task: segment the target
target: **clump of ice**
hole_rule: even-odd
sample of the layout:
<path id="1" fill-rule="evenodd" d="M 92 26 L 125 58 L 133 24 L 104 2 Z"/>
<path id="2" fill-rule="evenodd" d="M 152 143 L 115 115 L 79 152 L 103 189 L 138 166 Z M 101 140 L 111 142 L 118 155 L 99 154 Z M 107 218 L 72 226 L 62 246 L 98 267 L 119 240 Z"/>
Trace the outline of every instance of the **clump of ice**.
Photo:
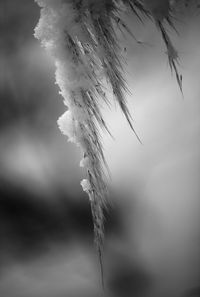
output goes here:
<path id="1" fill-rule="evenodd" d="M 86 157 L 82 158 L 82 160 L 80 162 L 80 167 L 82 167 L 89 168 L 90 164 L 89 166 L 90 162 L 90 161 L 88 157 Z"/>
<path id="2" fill-rule="evenodd" d="M 84 179 L 81 181 L 81 185 L 83 190 L 84 191 L 88 193 L 91 191 L 91 187 L 89 182 L 88 179 Z"/>
<path id="3" fill-rule="evenodd" d="M 57 122 L 59 127 L 61 131 L 64 135 L 68 136 L 68 140 L 76 143 L 76 136 L 75 125 L 75 121 L 70 110 L 67 110 L 58 120 Z"/>

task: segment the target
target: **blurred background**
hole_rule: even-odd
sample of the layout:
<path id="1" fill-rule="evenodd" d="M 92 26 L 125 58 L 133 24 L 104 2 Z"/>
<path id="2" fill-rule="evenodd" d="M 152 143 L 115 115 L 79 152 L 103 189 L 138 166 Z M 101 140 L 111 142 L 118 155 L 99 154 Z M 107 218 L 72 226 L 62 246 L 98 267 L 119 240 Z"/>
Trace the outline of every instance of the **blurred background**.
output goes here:
<path id="1" fill-rule="evenodd" d="M 164 47 L 160 36 L 152 23 L 146 19 L 144 25 L 131 18 L 127 18 L 127 22 L 137 37 L 144 44 L 137 44 L 130 38 L 119 35 L 123 53 L 126 59 L 125 74 L 131 92 L 127 96 L 128 105 L 134 120 L 134 126 L 142 141 L 142 146 L 137 140 L 117 106 L 113 104 L 112 109 L 104 108 L 104 115 L 114 139 L 105 134 L 102 135 L 105 154 L 111 173 L 110 188 L 112 205 L 106 213 L 106 233 L 104 262 L 105 278 L 108 288 L 107 296 L 124 297 L 178 297 L 191 292 L 192 296 L 200 296 L 198 289 L 190 291 L 200 285 L 199 275 L 200 223 L 200 63 L 199 12 L 197 8 L 192 7 L 185 10 L 180 9 L 176 26 L 180 36 L 174 32 L 170 33 L 180 56 L 179 69 L 183 76 L 183 86 L 184 98 L 180 93 L 175 78 L 170 72 Z M 0 2 L 0 12 L 2 25 L 0 45 L 0 98 L 1 102 L 0 115 L 0 297 L 56 297 L 103 296 L 100 280 L 99 266 L 93 243 L 93 228 L 88 197 L 81 190 L 80 181 L 84 176 L 84 172 L 79 166 L 81 155 L 78 149 L 61 134 L 57 127 L 56 120 L 66 110 L 54 79 L 54 63 L 44 51 L 33 35 L 40 13 L 39 9 L 33 0 L 6 0 Z"/>

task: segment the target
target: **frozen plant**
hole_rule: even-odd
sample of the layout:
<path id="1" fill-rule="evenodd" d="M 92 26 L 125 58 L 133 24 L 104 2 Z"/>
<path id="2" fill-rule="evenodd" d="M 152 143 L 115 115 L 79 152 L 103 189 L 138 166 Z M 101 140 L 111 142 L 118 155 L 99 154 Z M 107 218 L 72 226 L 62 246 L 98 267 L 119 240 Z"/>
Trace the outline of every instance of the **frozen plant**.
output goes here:
<path id="1" fill-rule="evenodd" d="M 109 103 L 104 88 L 109 85 L 129 124 L 137 137 L 131 122 L 131 117 L 126 104 L 125 95 L 127 88 L 123 75 L 123 69 L 120 45 L 117 38 L 117 30 L 122 30 L 132 34 L 125 22 L 124 17 L 128 11 L 132 11 L 133 15 L 142 21 L 145 17 L 151 18 L 160 31 L 166 46 L 170 68 L 175 71 L 177 82 L 182 91 L 182 78 L 177 69 L 177 63 L 178 55 L 166 31 L 166 25 L 173 27 L 173 12 L 178 1 L 158 0 L 35 0 L 41 8 L 40 20 L 35 29 L 35 37 L 39 39 L 42 45 L 55 60 L 56 72 L 56 82 L 59 86 L 60 91 L 68 110 L 59 118 L 58 123 L 60 130 L 67 136 L 69 140 L 79 146 L 83 155 L 80 165 L 84 167 L 86 172 L 86 177 L 81 183 L 83 189 L 89 196 L 94 226 L 94 237 L 101 264 L 104 231 L 103 224 L 103 210 L 107 202 L 107 170 L 99 133 L 99 128 L 108 129 L 101 114 L 100 107 L 102 101 Z"/>

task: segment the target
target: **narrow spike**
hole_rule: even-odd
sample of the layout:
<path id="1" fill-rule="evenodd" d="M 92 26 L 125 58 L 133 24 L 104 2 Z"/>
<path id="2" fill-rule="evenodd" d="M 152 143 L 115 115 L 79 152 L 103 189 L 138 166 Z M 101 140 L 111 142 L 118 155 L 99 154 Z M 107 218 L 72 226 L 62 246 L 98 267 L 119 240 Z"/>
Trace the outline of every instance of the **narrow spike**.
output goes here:
<path id="1" fill-rule="evenodd" d="M 162 23 L 160 21 L 157 23 L 162 35 L 164 41 L 166 46 L 167 50 L 168 59 L 171 70 L 174 70 L 176 77 L 177 82 L 181 92 L 183 95 L 182 82 L 182 75 L 178 73 L 177 66 L 178 54 L 171 41 Z"/>

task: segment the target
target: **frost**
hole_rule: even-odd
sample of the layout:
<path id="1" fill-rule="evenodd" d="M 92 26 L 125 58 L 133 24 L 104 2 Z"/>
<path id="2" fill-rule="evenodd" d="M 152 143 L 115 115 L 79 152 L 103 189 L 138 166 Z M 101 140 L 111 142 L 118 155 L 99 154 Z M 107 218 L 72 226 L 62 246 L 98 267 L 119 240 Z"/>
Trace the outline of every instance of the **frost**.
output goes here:
<path id="1" fill-rule="evenodd" d="M 130 114 L 126 104 L 125 95 L 127 88 L 123 75 L 122 53 L 117 36 L 117 30 L 125 31 L 137 40 L 121 16 L 131 9 L 135 17 L 142 21 L 143 15 L 152 18 L 159 29 L 161 33 L 167 49 L 168 58 L 171 69 L 175 72 L 180 89 L 182 90 L 181 79 L 177 70 L 177 54 L 166 31 L 164 22 L 174 28 L 171 15 L 171 1 L 165 0 L 88 0 L 35 0 L 41 8 L 40 19 L 35 29 L 35 37 L 39 39 L 42 45 L 54 59 L 56 70 L 56 80 L 65 104 L 69 109 L 58 119 L 58 125 L 63 134 L 67 136 L 69 141 L 76 143 L 80 148 L 84 157 L 79 165 L 85 168 L 87 178 L 81 182 L 83 189 L 88 193 L 90 200 L 94 227 L 95 241 L 101 262 L 102 245 L 104 236 L 103 227 L 103 209 L 107 202 L 107 184 L 106 180 L 107 172 L 106 163 L 99 133 L 99 129 L 103 129 L 109 132 L 100 110 L 101 102 L 110 103 L 104 90 L 108 87 L 112 89 L 114 96 L 134 133 L 138 137 L 133 127 Z"/>
<path id="2" fill-rule="evenodd" d="M 91 190 L 91 187 L 89 181 L 87 179 L 83 179 L 81 182 L 81 184 L 83 191 L 87 192 L 88 194 Z"/>
<path id="3" fill-rule="evenodd" d="M 69 141 L 77 143 L 76 142 L 76 138 L 75 125 L 73 117 L 71 111 L 67 110 L 57 121 L 59 128 L 64 135 L 68 136 Z"/>
<path id="4" fill-rule="evenodd" d="M 84 157 L 80 162 L 80 167 L 84 167 L 82 168 L 86 167 L 84 168 L 89 168 L 90 164 L 89 166 L 90 162 L 90 161 L 88 157 Z"/>

